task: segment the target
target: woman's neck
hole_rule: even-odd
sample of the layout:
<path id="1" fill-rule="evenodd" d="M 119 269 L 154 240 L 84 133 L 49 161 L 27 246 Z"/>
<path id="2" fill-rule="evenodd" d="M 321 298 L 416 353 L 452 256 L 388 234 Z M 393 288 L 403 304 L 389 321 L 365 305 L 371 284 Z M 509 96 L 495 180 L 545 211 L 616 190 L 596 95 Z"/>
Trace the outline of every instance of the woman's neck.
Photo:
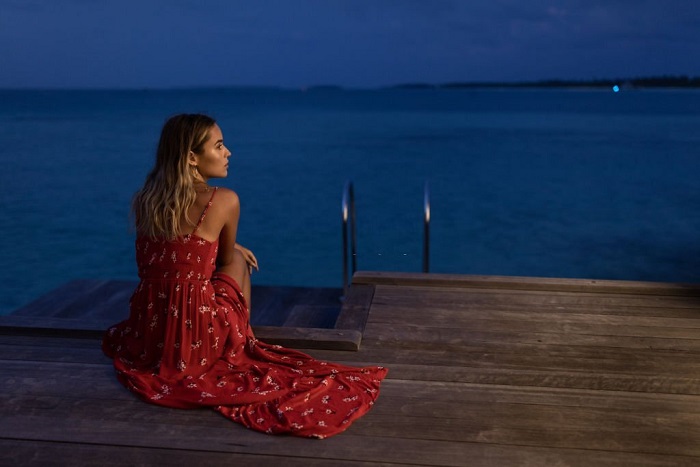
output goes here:
<path id="1" fill-rule="evenodd" d="M 199 181 L 194 183 L 194 187 L 195 191 L 199 193 L 209 192 L 214 188 L 206 183 L 208 182 L 199 182 Z"/>

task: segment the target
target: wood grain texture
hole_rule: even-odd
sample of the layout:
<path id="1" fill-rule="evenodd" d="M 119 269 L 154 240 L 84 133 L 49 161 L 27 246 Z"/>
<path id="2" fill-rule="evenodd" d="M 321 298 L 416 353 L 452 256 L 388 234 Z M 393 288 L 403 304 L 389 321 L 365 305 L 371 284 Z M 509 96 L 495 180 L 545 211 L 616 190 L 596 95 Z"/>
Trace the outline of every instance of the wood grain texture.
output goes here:
<path id="1" fill-rule="evenodd" d="M 370 304 L 340 309 L 345 304 L 339 299 L 343 289 L 334 288 L 285 287 L 281 286 L 254 286 L 252 290 L 252 323 L 254 331 L 259 338 L 271 343 L 295 347 L 322 348 L 341 350 L 356 350 L 360 344 L 362 332 Z M 76 280 L 67 283 L 8 315 L 0 317 L 0 334 L 20 334 L 41 337 L 90 338 L 99 339 L 110 326 L 127 317 L 129 308 L 129 299 L 137 283 L 130 281 Z M 341 310 L 345 326 L 342 330 L 334 331 Z M 358 300 L 351 299 L 348 303 L 352 304 Z M 358 312 L 362 316 L 354 316 Z"/>
<path id="2" fill-rule="evenodd" d="M 53 318 L 45 322 L 45 333 L 33 333 L 19 325 L 0 334 L 0 464 L 37 465 L 161 465 L 170 463 L 261 465 L 590 466 L 700 466 L 700 299 L 693 285 L 605 282 L 529 278 L 435 277 L 382 273 L 358 273 L 342 307 L 365 314 L 340 314 L 335 329 L 291 328 L 302 336 L 293 344 L 319 358 L 360 366 L 380 364 L 390 369 L 374 408 L 342 434 L 324 441 L 268 436 L 246 430 L 209 410 L 176 410 L 148 405 L 137 399 L 115 380 L 111 362 L 99 351 L 99 339 L 87 333 L 70 333 L 72 324 L 53 334 L 49 332 Z M 316 339 L 331 339 L 333 332 L 356 332 L 358 348 L 353 352 L 314 347 L 309 333 Z M 266 328 L 255 328 L 260 339 Z"/>
<path id="3" fill-rule="evenodd" d="M 540 277 L 492 276 L 444 274 L 434 274 L 369 271 L 357 271 L 353 277 L 353 284 L 375 284 L 415 286 L 425 285 L 463 288 L 474 287 L 491 288 L 517 290 L 539 290 L 577 292 L 616 293 L 680 295 L 685 296 L 700 296 L 700 284 L 670 283 L 664 283 L 637 281 L 624 281 L 589 279 L 546 278 Z"/>

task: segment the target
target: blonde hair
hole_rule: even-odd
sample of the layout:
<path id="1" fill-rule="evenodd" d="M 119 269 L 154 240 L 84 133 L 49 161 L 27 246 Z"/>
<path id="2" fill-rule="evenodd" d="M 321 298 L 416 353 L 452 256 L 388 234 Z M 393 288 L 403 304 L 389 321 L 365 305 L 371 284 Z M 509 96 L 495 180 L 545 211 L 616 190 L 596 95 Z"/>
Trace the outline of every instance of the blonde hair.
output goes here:
<path id="1" fill-rule="evenodd" d="M 188 224 L 194 225 L 188 215 L 189 209 L 196 201 L 196 192 L 194 188 L 195 174 L 188 163 L 188 156 L 191 151 L 199 154 L 209 137 L 209 130 L 217 123 L 213 118 L 200 114 L 179 114 L 167 120 L 162 129 L 158 146 L 155 165 L 147 177 L 142 188 L 133 196 L 132 211 L 137 234 L 152 237 L 162 237 L 172 240 L 184 234 L 183 217 Z"/>

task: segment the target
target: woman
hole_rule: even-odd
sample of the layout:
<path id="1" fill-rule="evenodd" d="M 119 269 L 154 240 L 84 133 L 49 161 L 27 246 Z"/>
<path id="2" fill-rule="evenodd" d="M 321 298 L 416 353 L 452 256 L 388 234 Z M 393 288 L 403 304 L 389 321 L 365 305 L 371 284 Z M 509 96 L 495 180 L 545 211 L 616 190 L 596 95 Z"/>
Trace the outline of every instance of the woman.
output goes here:
<path id="1" fill-rule="evenodd" d="M 134 198 L 133 207 L 137 234 L 136 253 L 140 282 L 131 299 L 129 318 L 110 328 L 103 339 L 103 350 L 114 362 L 118 380 L 147 402 L 178 408 L 210 406 L 227 417 L 252 429 L 274 434 L 288 433 L 300 436 L 324 438 L 341 432 L 370 409 L 378 395 L 379 384 L 388 371 L 381 367 L 354 368 L 316 360 L 301 352 L 263 343 L 255 339 L 249 323 L 250 273 L 258 264 L 253 252 L 235 243 L 240 207 L 235 191 L 209 186 L 208 180 L 227 176 L 230 153 L 224 144 L 221 130 L 213 119 L 205 115 L 184 114 L 172 117 L 164 125 L 158 147 L 155 166 Z"/>

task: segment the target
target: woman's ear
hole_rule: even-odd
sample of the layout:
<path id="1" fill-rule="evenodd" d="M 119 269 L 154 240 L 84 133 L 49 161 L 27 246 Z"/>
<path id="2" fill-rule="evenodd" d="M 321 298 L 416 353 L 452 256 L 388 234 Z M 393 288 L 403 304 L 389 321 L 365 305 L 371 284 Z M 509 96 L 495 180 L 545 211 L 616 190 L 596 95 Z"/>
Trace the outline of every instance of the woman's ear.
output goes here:
<path id="1" fill-rule="evenodd" d="M 193 167 L 196 167 L 198 160 L 197 162 L 197 157 L 195 153 L 193 151 L 189 151 L 188 158 L 188 164 Z"/>

